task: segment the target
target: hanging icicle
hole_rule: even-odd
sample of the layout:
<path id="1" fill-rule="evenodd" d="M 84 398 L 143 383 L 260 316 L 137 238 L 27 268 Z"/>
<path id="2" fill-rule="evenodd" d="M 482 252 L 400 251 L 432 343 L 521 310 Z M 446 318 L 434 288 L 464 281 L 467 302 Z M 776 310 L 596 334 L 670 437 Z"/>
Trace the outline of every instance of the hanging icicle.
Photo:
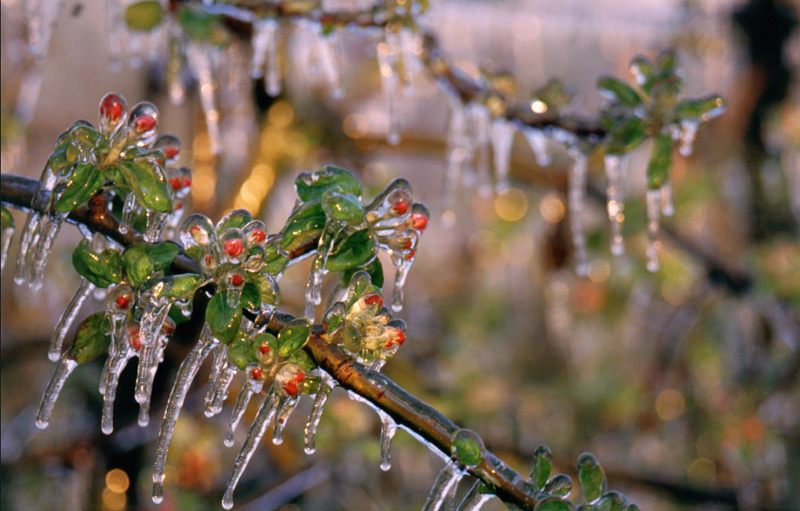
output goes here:
<path id="1" fill-rule="evenodd" d="M 299 398 L 295 397 L 291 397 L 282 401 L 276 415 L 273 431 L 272 443 L 275 445 L 281 445 L 283 442 L 283 432 L 290 417 L 296 408 L 299 402 Z"/>
<path id="2" fill-rule="evenodd" d="M 502 193 L 508 190 L 509 186 L 509 179 L 510 159 L 513 141 L 513 137 L 516 130 L 513 124 L 503 119 L 494 119 L 491 125 L 491 137 L 494 161 L 495 179 L 495 193 Z"/>
<path id="3" fill-rule="evenodd" d="M 491 493 L 481 493 L 482 484 L 481 481 L 475 481 L 472 486 L 459 505 L 456 511 L 479 511 L 483 506 L 485 504 L 495 496 Z"/>
<path id="4" fill-rule="evenodd" d="M 665 182 L 660 189 L 661 205 L 661 213 L 665 216 L 670 217 L 674 215 L 674 208 L 672 196 L 672 185 L 670 181 Z"/>
<path id="5" fill-rule="evenodd" d="M 338 48 L 336 32 L 327 35 L 320 33 L 322 28 L 318 26 L 316 43 L 317 57 L 320 69 L 327 83 L 330 96 L 334 99 L 341 99 L 344 95 L 339 72 L 339 65 L 337 62 L 337 48 Z"/>
<path id="6" fill-rule="evenodd" d="M 397 145 L 400 141 L 400 128 L 397 110 L 398 79 L 396 67 L 397 67 L 397 48 L 390 44 L 390 38 L 385 36 L 383 41 L 377 44 L 377 56 L 383 92 L 386 101 L 387 109 L 387 142 L 392 145 Z"/>
<path id="7" fill-rule="evenodd" d="M 9 212 L 4 208 L 0 208 L 0 215 L 2 215 L 2 230 L 0 233 L 0 258 L 0 272 L 4 269 L 9 249 L 15 229 L 13 218 Z"/>
<path id="8" fill-rule="evenodd" d="M 435 480 L 425 503 L 422 508 L 422 511 L 437 511 L 441 509 L 447 509 L 447 506 L 454 497 L 458 484 L 463 477 L 465 473 L 456 463 L 449 461 L 440 472 Z"/>
<path id="9" fill-rule="evenodd" d="M 448 130 L 447 167 L 445 179 L 445 204 L 447 211 L 451 212 L 456 203 L 456 195 L 463 176 L 465 162 L 472 157 L 472 151 L 471 140 L 467 133 L 467 111 L 461 100 L 456 94 L 449 95 L 451 110 L 450 121 Z"/>
<path id="10" fill-rule="evenodd" d="M 221 147 L 219 120 L 220 115 L 215 103 L 215 93 L 216 85 L 213 74 L 214 49 L 210 46 L 190 41 L 186 43 L 185 52 L 188 66 L 198 83 L 200 99 L 206 122 L 209 138 L 210 149 L 213 154 L 219 154 Z"/>
<path id="11" fill-rule="evenodd" d="M 575 252 L 575 261 L 576 273 L 581 276 L 586 276 L 588 269 L 588 261 L 586 249 L 586 241 L 582 219 L 584 207 L 584 198 L 587 181 L 587 157 L 578 147 L 570 147 L 567 152 L 572 160 L 569 168 L 568 181 L 568 203 L 573 244 Z"/>
<path id="12" fill-rule="evenodd" d="M 38 410 L 35 422 L 36 427 L 40 429 L 44 429 L 48 427 L 52 411 L 60 393 L 67 379 L 79 363 L 66 352 L 59 360 L 53 375 L 50 380 L 45 391 L 43 398 Z"/>
<path id="13" fill-rule="evenodd" d="M 312 409 L 307 420 L 304 431 L 304 452 L 310 455 L 316 451 L 315 442 L 316 433 L 321 419 L 324 408 L 331 391 L 335 385 L 334 381 L 327 372 L 323 371 L 322 369 L 318 369 L 320 380 L 319 388 L 314 396 L 313 401 Z"/>
<path id="14" fill-rule="evenodd" d="M 253 78 L 259 78 L 265 75 L 266 68 L 265 90 L 270 97 L 277 97 L 281 92 L 281 74 L 278 57 L 279 29 L 279 21 L 274 18 L 262 18 L 253 23 L 252 47 L 253 51 L 251 66 L 251 74 Z"/>
<path id="15" fill-rule="evenodd" d="M 249 368 L 246 372 L 247 378 L 242 387 L 229 419 L 224 438 L 224 445 L 231 448 L 234 444 L 234 434 L 236 429 L 242 418 L 253 395 L 259 393 L 263 386 L 263 382 L 258 379 L 250 377 L 254 368 Z"/>
<path id="16" fill-rule="evenodd" d="M 545 167 L 550 165 L 552 161 L 549 148 L 549 143 L 547 135 L 544 131 L 533 128 L 526 128 L 523 132 L 534 154 L 536 162 L 539 167 Z"/>
<path id="17" fill-rule="evenodd" d="M 60 360 L 63 343 L 79 311 L 87 297 L 92 293 L 95 288 L 93 284 L 84 278 L 81 278 L 80 285 L 74 296 L 68 303 L 64 311 L 58 321 L 51 337 L 48 353 L 48 358 L 52 361 Z"/>
<path id="18" fill-rule="evenodd" d="M 467 187 L 476 186 L 480 195 L 485 197 L 490 195 L 491 191 L 489 164 L 489 150 L 491 139 L 491 117 L 488 108 L 480 103 L 474 102 L 467 105 L 468 123 L 471 135 L 473 154 L 468 156 L 474 159 L 471 171 L 464 178 L 464 183 Z"/>
<path id="19" fill-rule="evenodd" d="M 648 238 L 646 253 L 647 257 L 647 262 L 646 266 L 649 272 L 656 272 L 659 268 L 659 253 L 661 244 L 658 238 L 661 209 L 661 193 L 660 189 L 646 190 L 646 206 L 648 222 L 647 232 Z"/>
<path id="20" fill-rule="evenodd" d="M 624 244 L 622 232 L 622 225 L 624 221 L 624 199 L 623 182 L 622 178 L 628 157 L 614 154 L 606 154 L 604 158 L 604 163 L 607 180 L 607 210 L 608 216 L 611 222 L 611 252 L 616 256 L 624 254 Z"/>

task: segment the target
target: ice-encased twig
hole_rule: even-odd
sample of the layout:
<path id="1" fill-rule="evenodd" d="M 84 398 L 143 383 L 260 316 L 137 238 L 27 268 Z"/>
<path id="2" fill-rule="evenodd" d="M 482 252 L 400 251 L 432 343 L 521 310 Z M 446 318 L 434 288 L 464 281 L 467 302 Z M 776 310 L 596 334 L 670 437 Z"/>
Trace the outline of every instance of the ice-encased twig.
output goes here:
<path id="1" fill-rule="evenodd" d="M 78 365 L 76 360 L 65 353 L 60 359 L 57 364 L 54 372 L 47 386 L 42 400 L 38 410 L 35 422 L 36 427 L 40 429 L 45 429 L 49 424 L 51 414 L 56 401 L 63 387 L 66 380 Z"/>
<path id="2" fill-rule="evenodd" d="M 166 406 L 159 434 L 155 457 L 153 472 L 153 493 L 152 498 L 155 503 L 160 503 L 163 499 L 163 487 L 166 465 L 166 459 L 172 435 L 189 388 L 203 362 L 217 342 L 211 333 L 209 327 L 205 325 L 198 341 L 182 363 L 179 369 Z"/>
<path id="3" fill-rule="evenodd" d="M 48 353 L 48 358 L 52 361 L 57 361 L 61 356 L 63 342 L 77 315 L 86 298 L 91 294 L 95 287 L 93 284 L 84 278 L 81 278 L 79 287 L 76 292 L 68 303 L 57 323 L 51 337 Z"/>
<path id="4" fill-rule="evenodd" d="M 282 408 L 285 400 L 290 398 L 285 396 L 280 398 L 276 395 L 277 393 L 274 389 L 270 389 L 269 393 L 265 398 L 242 446 L 234 462 L 233 471 L 226 488 L 222 501 L 222 507 L 230 510 L 233 506 L 233 494 L 238 483 L 242 475 L 271 422 L 275 416 L 278 409 Z"/>

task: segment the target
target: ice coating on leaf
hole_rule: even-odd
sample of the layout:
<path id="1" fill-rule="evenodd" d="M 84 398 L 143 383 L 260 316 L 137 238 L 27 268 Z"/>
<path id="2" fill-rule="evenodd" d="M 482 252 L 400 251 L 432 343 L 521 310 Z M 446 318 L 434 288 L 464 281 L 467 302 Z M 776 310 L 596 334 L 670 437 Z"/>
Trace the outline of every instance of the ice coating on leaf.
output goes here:
<path id="1" fill-rule="evenodd" d="M 459 511 L 479 511 L 485 503 L 492 499 L 495 496 L 491 493 L 480 491 L 483 489 L 483 485 L 481 481 L 475 481 L 456 509 Z"/>
<path id="2" fill-rule="evenodd" d="M 538 166 L 543 167 L 549 166 L 552 160 L 548 146 L 549 144 L 548 138 L 545 132 L 541 130 L 533 128 L 527 128 L 523 132 L 534 154 L 535 159 Z"/>
<path id="3" fill-rule="evenodd" d="M 216 242 L 216 232 L 212 223 L 205 215 L 197 214 L 191 214 L 184 222 L 179 232 L 180 241 L 187 252 L 191 256 L 200 259 L 199 254 L 205 255 L 212 247 Z"/>
<path id="4" fill-rule="evenodd" d="M 381 81 L 386 103 L 388 123 L 387 126 L 387 142 L 392 145 L 397 145 L 400 141 L 400 132 L 399 121 L 397 112 L 398 78 L 396 70 L 398 56 L 396 47 L 391 43 L 391 37 L 385 37 L 383 42 L 378 43 L 376 50 Z"/>
<path id="5" fill-rule="evenodd" d="M 158 137 L 153 145 L 154 148 L 161 151 L 164 155 L 166 165 L 171 166 L 175 165 L 180 158 L 181 148 L 180 140 L 176 136 L 167 134 Z M 172 187 L 174 192 L 187 186 L 183 183 L 178 183 L 182 186 L 177 187 L 171 182 Z"/>
<path id="6" fill-rule="evenodd" d="M 513 124 L 503 119 L 496 119 L 492 121 L 491 130 L 491 137 L 494 161 L 495 179 L 495 192 L 500 193 L 508 189 L 509 185 L 508 178 L 513 137 L 516 130 Z"/>
<path id="7" fill-rule="evenodd" d="M 48 358 L 52 361 L 56 361 L 60 359 L 64 339 L 69 331 L 76 318 L 79 311 L 87 297 L 91 294 L 95 287 L 92 283 L 81 277 L 79 288 L 68 303 L 57 323 L 52 334 L 48 351 Z"/>
<path id="8" fill-rule="evenodd" d="M 573 147 L 568 150 L 569 155 L 572 159 L 568 176 L 568 203 L 573 244 L 575 252 L 575 262 L 577 275 L 586 276 L 588 269 L 588 260 L 586 250 L 586 241 L 582 219 L 585 192 L 587 181 L 587 157 L 580 149 Z"/>
<path id="9" fill-rule="evenodd" d="M 661 243 L 658 238 L 661 209 L 661 192 L 659 188 L 654 190 L 647 190 L 646 195 L 646 206 L 648 222 L 647 232 L 648 238 L 646 251 L 647 259 L 647 269 L 651 272 L 656 272 L 659 268 L 659 252 Z"/>
<path id="10" fill-rule="evenodd" d="M 538 447 L 534 453 L 534 460 L 530 475 L 530 480 L 532 484 L 537 490 L 541 490 L 546 485 L 552 469 L 552 454 L 550 450 L 547 446 L 541 445 L 543 446 Z"/>
<path id="11" fill-rule="evenodd" d="M 233 494 L 239 481 L 255 451 L 262 439 L 266 431 L 276 414 L 277 410 L 282 409 L 286 401 L 292 399 L 286 396 L 280 397 L 271 389 L 265 398 L 242 446 L 234 462 L 233 471 L 226 488 L 222 501 L 222 507 L 230 510 L 233 506 Z"/>
<path id="12" fill-rule="evenodd" d="M 175 426 L 189 387 L 196 376 L 201 365 L 217 342 L 213 337 L 206 325 L 201 333 L 200 338 L 193 348 L 181 364 L 176 379 L 169 396 L 159 434 L 153 470 L 153 501 L 158 504 L 163 498 L 163 486 L 165 474 L 167 452 Z"/>
<path id="13" fill-rule="evenodd" d="M 219 154 L 221 147 L 219 120 L 219 112 L 216 106 L 215 95 L 216 83 L 214 79 L 212 55 L 214 50 L 210 45 L 189 41 L 186 45 L 185 52 L 188 66 L 198 82 L 200 99 L 206 122 L 206 127 L 208 132 L 210 149 L 213 154 Z"/>
<path id="14" fill-rule="evenodd" d="M 437 511 L 441 509 L 446 509 L 449 504 L 454 498 L 456 489 L 460 480 L 464 477 L 464 472 L 454 463 L 448 462 L 445 466 L 439 473 L 432 486 L 426 501 L 422 507 L 422 511 Z"/>
<path id="15" fill-rule="evenodd" d="M 319 387 L 314 395 L 312 408 L 306 423 L 304 430 L 304 452 L 310 455 L 316 451 L 315 442 L 316 433 L 321 419 L 324 408 L 331 391 L 335 384 L 332 378 L 323 370 L 319 368 L 318 372 L 320 376 L 321 380 Z"/>
<path id="16" fill-rule="evenodd" d="M 611 223 L 611 252 L 615 255 L 622 255 L 624 252 L 624 244 L 622 232 L 622 226 L 625 217 L 624 208 L 623 173 L 627 157 L 623 157 L 615 154 L 606 154 L 604 158 L 604 164 L 607 181 L 607 211 L 609 219 Z"/>
<path id="17" fill-rule="evenodd" d="M 67 379 L 77 366 L 78 362 L 65 353 L 59 360 L 54 372 L 47 386 L 36 416 L 35 424 L 38 429 L 45 429 L 49 424 L 51 414 L 56 401 Z"/>
<path id="18" fill-rule="evenodd" d="M 589 453 L 584 453 L 579 456 L 577 465 L 578 479 L 580 481 L 582 498 L 583 502 L 589 504 L 595 503 L 607 489 L 606 477 L 602 468 L 594 456 Z"/>
<path id="19" fill-rule="evenodd" d="M 570 477 L 564 474 L 558 474 L 544 485 L 543 493 L 560 497 L 565 497 L 571 493 L 572 487 L 572 482 Z"/>

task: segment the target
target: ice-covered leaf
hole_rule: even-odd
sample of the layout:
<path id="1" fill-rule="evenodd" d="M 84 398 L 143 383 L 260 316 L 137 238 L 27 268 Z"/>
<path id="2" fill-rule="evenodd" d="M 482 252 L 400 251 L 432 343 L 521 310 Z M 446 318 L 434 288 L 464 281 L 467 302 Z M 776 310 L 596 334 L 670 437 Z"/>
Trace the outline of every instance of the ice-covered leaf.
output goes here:
<path id="1" fill-rule="evenodd" d="M 571 511 L 575 509 L 572 503 L 568 501 L 557 498 L 552 497 L 548 497 L 539 501 L 536 505 L 534 509 L 536 511 Z"/>
<path id="2" fill-rule="evenodd" d="M 120 282 L 123 276 L 122 271 L 123 268 L 122 259 L 118 251 L 109 249 L 98 253 L 92 251 L 88 240 L 83 239 L 74 250 L 72 256 L 72 263 L 75 270 L 83 277 L 97 287 L 104 288 Z"/>
<path id="3" fill-rule="evenodd" d="M 627 500 L 624 495 L 616 491 L 609 491 L 604 494 L 595 505 L 595 509 L 598 511 L 625 511 L 627 506 Z"/>
<path id="4" fill-rule="evenodd" d="M 611 99 L 618 101 L 624 105 L 630 107 L 635 107 L 642 104 L 642 99 L 637 91 L 629 85 L 623 81 L 614 77 L 608 76 L 599 78 L 597 84 L 600 91 Z"/>
<path id="5" fill-rule="evenodd" d="M 121 161 L 117 167 L 128 188 L 135 194 L 139 202 L 148 208 L 158 212 L 172 212 L 172 202 L 169 183 L 166 179 L 162 169 L 153 162 L 144 160 L 136 161 Z"/>
<path id="6" fill-rule="evenodd" d="M 451 443 L 451 455 L 462 465 L 466 467 L 474 467 L 478 465 L 483 461 L 484 451 L 484 447 L 483 442 L 479 435 L 473 431 L 466 429 L 460 429 L 453 437 Z"/>
<path id="7" fill-rule="evenodd" d="M 103 312 L 98 312 L 86 318 L 79 326 L 77 330 L 75 340 L 69 351 L 71 357 L 79 363 L 85 363 L 101 355 L 107 351 L 110 341 L 110 322 L 107 315 Z"/>
<path id="8" fill-rule="evenodd" d="M 171 242 L 162 242 L 153 244 L 141 243 L 132 246 L 125 250 L 122 256 L 122 259 L 128 280 L 135 286 L 137 286 L 148 279 L 152 277 L 154 273 L 166 270 L 171 264 L 181 248 L 176 244 Z"/>
<path id="9" fill-rule="evenodd" d="M 67 213 L 84 204 L 101 188 L 104 183 L 104 177 L 96 165 L 90 163 L 76 165 L 70 177 L 65 183 L 65 187 L 55 201 L 54 206 L 55 210 L 62 213 Z"/>
<path id="10" fill-rule="evenodd" d="M 282 237 L 281 244 L 283 249 L 289 253 L 290 258 L 296 256 L 298 252 L 302 250 L 310 244 L 315 244 L 324 229 L 326 222 L 324 210 L 319 202 L 313 201 L 304 204 L 292 213 L 282 231 Z"/>
<path id="11" fill-rule="evenodd" d="M 382 287 L 384 282 L 384 276 L 382 264 L 379 258 L 375 257 L 369 264 L 362 268 L 353 268 L 343 271 L 343 281 L 344 285 L 349 285 L 354 275 L 360 271 L 364 271 L 368 273 L 373 284 L 377 287 Z"/>
<path id="12" fill-rule="evenodd" d="M 363 229 L 352 234 L 340 242 L 336 244 L 329 254 L 327 259 L 326 268 L 331 271 L 342 271 L 363 266 L 369 262 L 375 255 L 375 243 L 370 233 L 369 229 Z"/>
<path id="13" fill-rule="evenodd" d="M 675 107 L 674 114 L 677 121 L 688 119 L 695 119 L 705 121 L 709 120 L 722 114 L 726 108 L 723 99 L 717 95 L 712 95 L 702 98 L 681 100 Z"/>
<path id="14" fill-rule="evenodd" d="M 356 196 L 349 194 L 344 194 L 334 190 L 329 189 L 322 195 L 321 202 L 324 211 L 329 220 L 344 222 L 350 225 L 361 225 L 365 220 L 366 216 L 360 201 Z"/>
<path id="15" fill-rule="evenodd" d="M 642 143 L 647 136 L 647 130 L 646 123 L 641 119 L 637 117 L 631 117 L 624 120 L 613 127 L 609 133 L 606 143 L 606 151 L 610 154 L 624 154 L 630 152 Z"/>
<path id="16" fill-rule="evenodd" d="M 652 190 L 660 188 L 667 182 L 672 164 L 673 141 L 669 134 L 661 133 L 654 138 L 652 150 L 646 173 L 648 188 Z"/>
<path id="17" fill-rule="evenodd" d="M 143 0 L 128 5 L 125 11 L 125 22 L 128 28 L 133 31 L 148 32 L 152 30 L 160 24 L 163 20 L 164 10 L 160 2 L 156 0 Z"/>
<path id="18" fill-rule="evenodd" d="M 543 446 L 538 447 L 534 453 L 534 460 L 530 475 L 531 482 L 532 482 L 536 489 L 543 489 L 547 482 L 552 468 L 552 454 L 550 450 L 547 446 L 541 445 Z"/>
<path id="19" fill-rule="evenodd" d="M 216 224 L 215 229 L 217 236 L 221 236 L 226 231 L 233 228 L 242 229 L 252 221 L 252 214 L 248 211 L 244 209 L 236 209 L 227 214 Z"/>
<path id="20" fill-rule="evenodd" d="M 569 495 L 572 489 L 572 482 L 569 476 L 565 474 L 557 474 L 546 484 L 543 490 L 546 494 L 562 497 Z"/>
<path id="21" fill-rule="evenodd" d="M 591 453 L 584 453 L 579 456 L 577 465 L 578 477 L 581 487 L 582 498 L 584 503 L 593 503 L 605 492 L 607 484 L 605 475 L 603 470 L 596 458 Z"/>
<path id="22" fill-rule="evenodd" d="M 224 292 L 218 292 L 212 298 L 207 306 L 205 319 L 213 335 L 220 341 L 224 343 L 229 343 L 234 339 L 239 328 L 242 318 L 242 313 L 240 308 L 233 308 L 228 305 Z"/>
<path id="23" fill-rule="evenodd" d="M 300 349 L 306 344 L 309 338 L 311 330 L 311 324 L 308 320 L 300 318 L 292 321 L 282 328 L 278 335 L 277 344 L 278 342 L 278 352 L 281 357 L 289 357 L 291 354 Z"/>
<path id="24" fill-rule="evenodd" d="M 329 165 L 324 167 L 320 170 L 312 173 L 302 173 L 295 179 L 295 186 L 297 194 L 301 201 L 307 202 L 321 198 L 324 193 L 329 190 L 334 190 L 342 194 L 350 194 L 356 197 L 361 197 L 361 182 L 350 171 L 336 166 Z"/>

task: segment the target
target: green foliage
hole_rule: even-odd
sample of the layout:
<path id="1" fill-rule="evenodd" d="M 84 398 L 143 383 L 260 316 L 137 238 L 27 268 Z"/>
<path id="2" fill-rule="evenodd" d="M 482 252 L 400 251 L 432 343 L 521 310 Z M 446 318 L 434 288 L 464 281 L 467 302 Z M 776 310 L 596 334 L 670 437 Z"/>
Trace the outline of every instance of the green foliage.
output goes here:
<path id="1" fill-rule="evenodd" d="M 74 342 L 69 351 L 69 356 L 79 363 L 84 363 L 92 360 L 105 353 L 110 343 L 110 335 L 109 337 L 110 323 L 108 317 L 105 313 L 99 312 L 89 316 L 82 322 L 78 328 Z"/>
<path id="2" fill-rule="evenodd" d="M 90 163 L 76 165 L 70 179 L 66 182 L 63 189 L 55 201 L 54 208 L 57 212 L 63 213 L 67 213 L 84 204 L 101 188 L 105 180 L 98 167 Z"/>
<path id="3" fill-rule="evenodd" d="M 301 348 L 307 343 L 310 336 L 311 328 L 311 324 L 308 320 L 300 318 L 292 321 L 282 328 L 278 335 L 277 342 L 277 346 L 278 352 L 281 357 L 288 357 Z"/>
<path id="4" fill-rule="evenodd" d="M 84 278 L 96 286 L 101 288 L 105 288 L 123 281 L 123 263 L 122 258 L 117 250 L 108 249 L 98 253 L 92 251 L 88 240 L 83 239 L 74 250 L 72 256 L 72 263 L 75 270 Z"/>
<path id="5" fill-rule="evenodd" d="M 228 303 L 224 292 L 217 292 L 211 299 L 207 306 L 205 318 L 207 324 L 213 335 L 223 343 L 230 343 L 235 337 L 240 325 L 242 318 L 242 313 L 241 308 L 233 308 Z"/>
<path id="6" fill-rule="evenodd" d="M 163 22 L 164 10 L 160 2 L 156 0 L 143 0 L 131 4 L 127 6 L 124 17 L 126 25 L 131 31 L 146 32 L 150 32 Z"/>
<path id="7" fill-rule="evenodd" d="M 140 243 L 132 246 L 125 250 L 122 256 L 122 260 L 128 280 L 133 286 L 138 286 L 152 277 L 156 273 L 164 271 L 169 268 L 178 252 L 179 254 L 180 248 L 177 244 L 170 242 L 163 242 L 154 244 Z"/>

